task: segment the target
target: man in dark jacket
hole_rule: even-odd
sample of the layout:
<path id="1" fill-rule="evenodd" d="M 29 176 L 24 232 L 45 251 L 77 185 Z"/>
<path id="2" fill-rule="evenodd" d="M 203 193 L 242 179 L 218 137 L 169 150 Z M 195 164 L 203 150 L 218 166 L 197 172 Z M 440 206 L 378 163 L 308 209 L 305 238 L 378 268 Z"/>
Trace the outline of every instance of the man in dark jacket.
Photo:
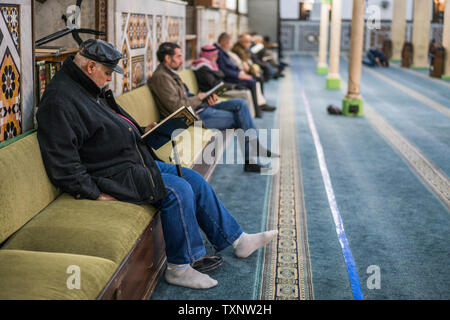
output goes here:
<path id="1" fill-rule="evenodd" d="M 237 65 L 233 63 L 226 51 L 231 49 L 231 37 L 228 33 L 223 33 L 219 36 L 218 41 L 215 45 L 219 51 L 218 56 L 217 63 L 219 68 L 225 75 L 225 81 L 231 83 L 237 84 L 242 86 L 252 91 L 253 100 L 257 103 L 254 105 L 258 105 L 257 92 L 256 86 L 258 81 L 262 87 L 263 83 L 262 79 L 256 78 L 239 69 Z M 265 104 L 258 107 L 263 111 L 273 111 L 277 108 L 269 105 Z"/>
<path id="2" fill-rule="evenodd" d="M 111 80 L 113 71 L 124 72 L 117 64 L 123 56 L 110 44 L 100 40 L 90 39 L 83 43 L 78 54 L 67 58 L 62 68 L 55 76 L 47 88 L 39 105 L 37 114 L 39 143 L 45 167 L 50 179 L 55 185 L 76 198 L 103 201 L 117 200 L 140 204 L 152 204 L 160 208 L 168 265 L 165 276 L 168 283 L 192 288 L 205 289 L 217 285 L 217 281 L 189 266 L 206 254 L 200 231 L 200 226 L 217 250 L 233 245 L 236 256 L 244 258 L 273 238 L 277 232 L 273 231 L 257 234 L 246 234 L 218 199 L 209 184 L 198 173 L 183 167 L 183 178 L 177 176 L 175 166 L 154 160 L 155 156 L 142 140 L 141 135 L 153 126 L 142 127 L 116 103 L 111 91 L 105 91 L 105 84 Z"/>

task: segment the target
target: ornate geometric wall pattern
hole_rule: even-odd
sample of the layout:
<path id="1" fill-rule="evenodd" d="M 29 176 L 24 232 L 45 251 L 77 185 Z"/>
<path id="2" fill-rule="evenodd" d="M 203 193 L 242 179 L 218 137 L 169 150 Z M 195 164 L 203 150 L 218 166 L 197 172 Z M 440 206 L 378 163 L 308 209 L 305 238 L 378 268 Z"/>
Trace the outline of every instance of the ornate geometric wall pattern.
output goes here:
<path id="1" fill-rule="evenodd" d="M 161 43 L 164 42 L 163 37 L 163 21 L 162 16 L 156 16 L 156 44 L 155 48 L 158 48 Z"/>
<path id="2" fill-rule="evenodd" d="M 146 52 L 146 78 L 147 78 L 151 77 L 152 73 L 153 61 L 153 51 L 151 37 L 149 37 Z"/>
<path id="3" fill-rule="evenodd" d="M 132 89 L 135 89 L 145 84 L 145 59 L 144 55 L 139 55 L 141 56 L 136 56 L 132 58 L 131 72 L 132 74 Z"/>
<path id="4" fill-rule="evenodd" d="M 153 46 L 153 34 L 154 36 L 153 29 L 153 15 L 147 15 L 147 19 L 148 31 L 149 31 L 146 50 L 146 78 L 147 78 L 151 77 L 153 68 L 153 58 L 154 60 L 153 53 L 154 53 Z"/>
<path id="5" fill-rule="evenodd" d="M 181 19 L 180 19 L 176 17 L 169 17 L 168 22 L 168 41 L 180 44 L 181 40 L 180 36 Z"/>
<path id="6" fill-rule="evenodd" d="M 281 40 L 282 48 L 287 51 L 290 51 L 295 49 L 294 42 L 295 26 L 293 25 L 282 25 L 281 32 Z"/>
<path id="7" fill-rule="evenodd" d="M 1 17 L 0 20 L 0 77 L 1 81 L 0 100 L 0 142 L 4 141 L 19 135 L 22 133 L 22 112 L 21 89 L 21 65 L 19 40 L 20 30 L 20 21 L 19 17 L 20 9 L 20 5 L 0 4 Z"/>
<path id="8" fill-rule="evenodd" d="M 128 25 L 128 37 L 131 48 L 132 49 L 144 48 L 147 37 L 148 32 L 146 16 L 142 14 L 131 14 L 130 19 Z"/>
<path id="9" fill-rule="evenodd" d="M 145 84 L 147 79 L 151 76 L 157 65 L 156 53 L 160 44 L 166 41 L 172 41 L 178 43 L 183 50 L 185 46 L 184 39 L 186 5 L 182 3 L 167 1 L 151 0 L 134 0 L 131 6 L 127 1 L 117 0 L 110 0 L 115 4 L 114 15 L 109 17 L 110 24 L 114 24 L 115 40 L 115 45 L 121 50 L 124 57 L 122 64 L 124 68 L 125 74 L 121 75 L 117 74 L 114 79 L 114 94 L 118 96 L 135 89 Z"/>
<path id="10" fill-rule="evenodd" d="M 1 11 L 3 18 L 4 18 L 10 32 L 12 38 L 17 49 L 19 50 L 20 37 L 19 26 L 19 5 L 1 5 Z"/>
<path id="11" fill-rule="evenodd" d="M 124 71 L 123 78 L 122 89 L 122 93 L 126 93 L 126 92 L 130 91 L 130 85 L 129 76 L 130 72 L 129 68 L 130 60 L 130 55 L 126 39 L 123 44 L 122 55 L 123 55 L 122 62 L 122 66 Z"/>

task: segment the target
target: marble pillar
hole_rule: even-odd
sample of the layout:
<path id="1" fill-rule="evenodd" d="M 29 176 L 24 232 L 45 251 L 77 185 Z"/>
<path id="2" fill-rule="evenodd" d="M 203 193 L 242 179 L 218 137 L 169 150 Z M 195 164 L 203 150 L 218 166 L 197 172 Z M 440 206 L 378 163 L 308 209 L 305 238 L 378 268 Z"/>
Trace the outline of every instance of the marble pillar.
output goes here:
<path id="1" fill-rule="evenodd" d="M 321 0 L 321 16 L 320 25 L 319 48 L 319 55 L 317 69 L 317 74 L 322 75 L 328 73 L 327 52 L 328 54 L 328 45 L 329 13 L 329 9 L 331 0 Z"/>
<path id="2" fill-rule="evenodd" d="M 330 42 L 330 46 L 329 61 L 330 59 L 329 72 L 326 81 L 326 85 L 327 89 L 340 89 L 341 80 L 339 73 L 340 51 L 341 32 L 342 6 L 342 0 L 332 0 L 332 14 L 331 23 Z"/>

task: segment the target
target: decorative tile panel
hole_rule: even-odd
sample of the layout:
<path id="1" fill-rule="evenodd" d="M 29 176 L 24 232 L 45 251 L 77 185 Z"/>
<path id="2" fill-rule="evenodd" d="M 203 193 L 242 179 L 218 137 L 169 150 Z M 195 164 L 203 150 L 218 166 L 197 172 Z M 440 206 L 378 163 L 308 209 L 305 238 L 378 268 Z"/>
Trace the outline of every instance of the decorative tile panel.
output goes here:
<path id="1" fill-rule="evenodd" d="M 0 10 L 1 14 L 0 23 L 0 84 L 1 88 L 0 93 L 0 142 L 16 137 L 22 133 L 22 126 L 21 73 L 20 36 L 20 5 L 0 4 Z"/>
<path id="2" fill-rule="evenodd" d="M 135 89 L 145 84 L 145 56 L 143 55 L 139 55 L 141 56 L 136 56 L 132 58 L 131 70 L 132 88 L 133 89 Z"/>
<path id="3" fill-rule="evenodd" d="M 130 55 L 126 39 L 123 44 L 122 55 L 123 55 L 122 62 L 122 67 L 124 71 L 123 77 L 122 90 L 123 93 L 130 91 L 130 80 L 129 82 L 130 75 L 129 77 L 130 71 L 129 72 L 130 66 Z"/>
<path id="4" fill-rule="evenodd" d="M 19 21 L 19 5 L 1 5 L 1 12 L 10 33 L 12 39 L 17 49 L 19 49 L 20 38 Z"/>
<path id="5" fill-rule="evenodd" d="M 128 23 L 128 40 L 132 49 L 144 48 L 145 46 L 148 32 L 146 15 L 140 14 L 131 14 L 130 19 Z"/>
<path id="6" fill-rule="evenodd" d="M 144 85 L 158 65 L 156 54 L 157 50 L 161 43 L 168 41 L 178 43 L 183 51 L 185 46 L 184 32 L 185 28 L 186 10 L 186 4 L 182 3 L 156 0 L 133 0 L 133 2 L 118 0 L 109 0 L 114 2 L 114 16 L 109 19 L 114 20 L 115 32 L 114 38 L 116 47 L 120 48 L 126 56 L 126 61 L 127 67 L 125 75 L 115 75 L 114 83 L 115 95 L 118 96 L 126 92 Z"/>
<path id="7" fill-rule="evenodd" d="M 163 20 L 162 16 L 157 16 L 156 19 L 156 48 L 158 48 L 160 44 L 164 42 L 163 37 Z"/>

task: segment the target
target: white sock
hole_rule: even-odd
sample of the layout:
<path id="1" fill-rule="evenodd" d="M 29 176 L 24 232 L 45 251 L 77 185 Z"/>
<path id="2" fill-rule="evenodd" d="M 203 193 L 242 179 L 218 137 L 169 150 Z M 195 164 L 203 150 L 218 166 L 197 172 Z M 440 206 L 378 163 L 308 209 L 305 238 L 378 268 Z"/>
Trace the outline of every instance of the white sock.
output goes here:
<path id="1" fill-rule="evenodd" d="M 190 288 L 195 289 L 208 289 L 217 286 L 218 282 L 207 275 L 199 272 L 191 267 L 189 264 L 184 265 L 180 265 L 168 264 L 165 274 L 165 278 L 167 282 L 171 284 Z"/>
<path id="2" fill-rule="evenodd" d="M 267 244 L 277 236 L 278 232 L 277 230 L 270 230 L 272 231 L 261 232 L 263 233 L 251 234 L 244 233 L 232 244 L 235 251 L 235 255 L 241 258 L 246 258 L 252 254 L 253 252 Z"/>

